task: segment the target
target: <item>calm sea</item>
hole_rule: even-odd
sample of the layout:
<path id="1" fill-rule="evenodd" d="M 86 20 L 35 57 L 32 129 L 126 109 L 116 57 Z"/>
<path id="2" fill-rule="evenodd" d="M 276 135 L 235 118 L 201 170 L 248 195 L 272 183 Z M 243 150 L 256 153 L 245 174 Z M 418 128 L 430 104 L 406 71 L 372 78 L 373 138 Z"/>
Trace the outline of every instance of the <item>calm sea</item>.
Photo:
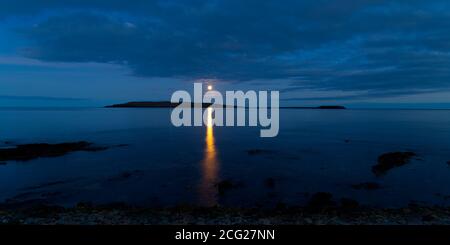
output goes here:
<path id="1" fill-rule="evenodd" d="M 25 109 L 2 108 L 0 112 L 0 147 L 10 147 L 5 141 L 20 144 L 45 142 L 54 143 L 85 140 L 99 145 L 110 146 L 108 150 L 97 152 L 73 152 L 61 157 L 37 159 L 25 162 L 8 161 L 6 165 L 0 165 L 0 201 L 16 202 L 38 200 L 61 205 L 73 205 L 81 201 L 97 203 L 123 202 L 148 206 L 168 206 L 181 204 L 237 206 L 269 206 L 284 203 L 290 205 L 303 205 L 314 192 L 330 192 L 336 200 L 343 198 L 352 198 L 363 204 L 374 206 L 393 207 L 404 206 L 411 202 L 444 205 L 450 204 L 450 167 L 447 163 L 450 159 L 450 111 L 444 110 L 280 110 L 280 134 L 274 138 L 260 138 L 258 127 L 173 127 L 170 121 L 170 109 L 95 108 L 69 109 Z M 379 155 L 395 151 L 415 151 L 419 157 L 406 165 L 393 169 L 383 176 L 376 177 L 371 170 Z M 374 181 L 382 186 L 376 190 L 356 190 L 351 185 Z M 234 186 L 220 195 L 217 191 L 217 183 L 224 180 L 230 180 Z M 252 155 L 248 153 L 252 150 L 261 150 Z"/>

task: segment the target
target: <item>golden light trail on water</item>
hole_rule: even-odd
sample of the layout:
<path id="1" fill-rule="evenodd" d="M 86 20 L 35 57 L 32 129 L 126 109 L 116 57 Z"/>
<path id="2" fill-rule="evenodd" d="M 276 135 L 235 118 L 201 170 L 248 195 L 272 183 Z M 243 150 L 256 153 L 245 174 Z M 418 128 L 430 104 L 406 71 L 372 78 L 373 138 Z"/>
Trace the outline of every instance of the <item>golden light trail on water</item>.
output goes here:
<path id="1" fill-rule="evenodd" d="M 202 205 L 209 206 L 213 206 L 217 204 L 217 192 L 215 186 L 218 176 L 218 167 L 217 150 L 216 150 L 214 134 L 212 118 L 213 108 L 209 107 L 207 110 L 207 114 L 206 133 L 205 142 L 204 157 L 202 161 L 202 179 L 200 187 L 200 199 Z"/>

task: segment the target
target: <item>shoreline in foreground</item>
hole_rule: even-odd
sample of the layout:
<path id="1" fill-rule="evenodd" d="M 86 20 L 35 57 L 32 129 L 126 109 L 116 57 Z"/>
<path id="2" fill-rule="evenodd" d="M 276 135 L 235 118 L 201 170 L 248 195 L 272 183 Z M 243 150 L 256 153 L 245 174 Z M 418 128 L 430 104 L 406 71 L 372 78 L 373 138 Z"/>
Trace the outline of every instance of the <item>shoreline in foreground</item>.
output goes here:
<path id="1" fill-rule="evenodd" d="M 349 210 L 335 208 L 313 211 L 303 208 L 291 208 L 281 207 L 272 209 L 256 208 L 236 208 L 214 207 L 207 208 L 184 206 L 165 208 L 140 208 L 117 204 L 116 205 L 94 206 L 84 204 L 80 204 L 75 207 L 69 208 L 42 205 L 33 207 L 12 209 L 0 209 L 0 224 L 51 224 L 70 225 L 134 225 L 138 224 L 147 225 L 185 225 L 189 224 L 206 225 L 286 225 L 290 224 L 303 225 L 431 225 L 450 225 L 450 207 L 436 207 L 411 206 L 397 209 L 379 208 L 365 208 Z"/>

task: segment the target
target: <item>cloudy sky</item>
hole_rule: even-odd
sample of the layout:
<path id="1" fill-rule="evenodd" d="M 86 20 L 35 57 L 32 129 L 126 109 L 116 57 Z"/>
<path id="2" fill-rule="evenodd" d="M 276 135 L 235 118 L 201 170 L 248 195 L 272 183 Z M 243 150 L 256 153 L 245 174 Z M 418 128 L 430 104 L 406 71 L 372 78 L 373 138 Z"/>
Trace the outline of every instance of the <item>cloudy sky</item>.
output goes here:
<path id="1" fill-rule="evenodd" d="M 135 100 L 169 100 L 172 92 L 179 89 L 191 89 L 192 83 L 198 81 L 210 82 L 219 90 L 280 90 L 283 105 L 305 105 L 342 104 L 357 107 L 450 107 L 450 0 L 399 0 L 395 1 L 369 0 L 313 0 L 309 1 L 277 0 L 92 0 L 0 0 L 0 106 L 25 105 L 88 105 Z"/>

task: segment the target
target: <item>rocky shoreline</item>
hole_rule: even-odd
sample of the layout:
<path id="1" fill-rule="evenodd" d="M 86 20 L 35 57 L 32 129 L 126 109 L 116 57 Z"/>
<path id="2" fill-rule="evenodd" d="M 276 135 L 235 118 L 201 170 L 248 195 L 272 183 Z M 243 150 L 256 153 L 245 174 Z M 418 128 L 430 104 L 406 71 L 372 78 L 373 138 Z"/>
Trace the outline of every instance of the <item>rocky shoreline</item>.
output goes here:
<path id="1" fill-rule="evenodd" d="M 53 144 L 45 143 L 21 144 L 11 147 L 0 149 L 0 160 L 1 162 L 12 161 L 27 161 L 35 159 L 42 157 L 58 157 L 62 156 L 71 152 L 82 151 L 93 152 L 102 151 L 108 149 L 108 147 L 102 146 L 94 146 L 93 143 L 88 142 L 84 141 L 80 141 L 76 142 L 69 142 Z"/>
<path id="2" fill-rule="evenodd" d="M 425 207 L 412 205 L 408 207 L 396 209 L 386 209 L 364 208 L 353 210 L 346 210 L 337 208 L 315 211 L 299 207 L 267 209 L 255 208 L 236 208 L 214 207 L 207 208 L 186 206 L 181 206 L 166 208 L 152 208 L 132 207 L 121 204 L 115 204 L 100 206 L 96 206 L 80 203 L 76 207 L 68 208 L 41 205 L 30 208 L 6 209 L 0 209 L 0 224 L 55 225 L 175 225 L 252 225 L 256 224 L 269 225 L 284 225 L 288 224 L 303 225 L 450 225 L 450 207 Z"/>

